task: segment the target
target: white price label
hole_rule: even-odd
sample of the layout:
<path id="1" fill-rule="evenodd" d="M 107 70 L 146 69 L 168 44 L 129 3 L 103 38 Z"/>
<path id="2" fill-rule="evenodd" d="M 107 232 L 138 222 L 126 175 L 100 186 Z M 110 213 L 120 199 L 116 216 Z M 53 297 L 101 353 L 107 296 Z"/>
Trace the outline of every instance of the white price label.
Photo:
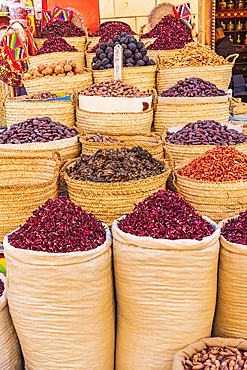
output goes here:
<path id="1" fill-rule="evenodd" d="M 122 76 L 123 60 L 123 49 L 121 45 L 116 45 L 114 48 L 114 79 L 117 79 L 122 80 Z"/>

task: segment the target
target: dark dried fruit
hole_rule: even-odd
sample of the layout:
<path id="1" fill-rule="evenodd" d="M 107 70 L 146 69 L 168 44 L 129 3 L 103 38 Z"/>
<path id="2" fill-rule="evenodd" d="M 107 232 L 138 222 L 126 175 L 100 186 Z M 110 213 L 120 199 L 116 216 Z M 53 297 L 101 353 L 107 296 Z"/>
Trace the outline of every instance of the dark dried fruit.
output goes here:
<path id="1" fill-rule="evenodd" d="M 39 55 L 48 53 L 59 52 L 78 52 L 78 51 L 75 47 L 68 44 L 64 38 L 55 36 L 57 37 L 52 37 L 45 41 L 40 49 L 36 51 L 35 55 Z"/>
<path id="2" fill-rule="evenodd" d="M 85 33 L 83 29 L 78 27 L 75 25 L 67 21 L 59 20 L 57 20 L 50 23 L 46 24 L 42 31 L 41 31 L 37 37 L 38 38 L 47 38 L 59 36 L 64 37 L 80 37 L 85 36 Z"/>

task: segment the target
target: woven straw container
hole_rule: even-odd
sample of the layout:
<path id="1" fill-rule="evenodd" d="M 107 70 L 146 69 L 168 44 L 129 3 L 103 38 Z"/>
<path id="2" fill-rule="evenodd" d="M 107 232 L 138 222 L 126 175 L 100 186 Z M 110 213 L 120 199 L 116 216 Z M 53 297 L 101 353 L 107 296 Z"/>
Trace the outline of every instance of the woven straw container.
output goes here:
<path id="1" fill-rule="evenodd" d="M 58 178 L 60 163 L 59 157 L 56 153 L 42 154 L 35 152 L 19 152 L 18 155 L 0 155 L 0 240 L 2 241 L 5 235 L 11 232 L 24 223 L 31 215 L 33 211 L 43 204 L 49 199 L 55 199 L 58 195 Z"/>
<path id="2" fill-rule="evenodd" d="M 0 83 L 0 127 L 6 125 L 6 110 L 4 106 L 3 107 L 3 102 L 6 94 L 5 89 L 5 85 L 1 80 Z"/>
<path id="3" fill-rule="evenodd" d="M 157 63 L 159 59 L 159 57 L 164 57 L 166 58 L 171 56 L 175 54 L 178 50 L 179 49 L 176 49 L 172 50 L 147 50 L 147 54 L 149 58 L 154 60 Z"/>
<path id="4" fill-rule="evenodd" d="M 86 47 L 91 49 L 99 43 L 101 37 L 100 36 L 98 37 L 90 37 L 90 35 L 87 39 Z"/>
<path id="5" fill-rule="evenodd" d="M 191 162 L 191 160 L 182 162 L 174 171 L 174 184 L 179 194 L 194 207 L 197 213 L 208 217 L 217 223 L 218 223 L 224 219 L 235 216 L 247 209 L 247 180 L 219 182 L 213 182 L 201 180 L 196 180 L 179 175 L 178 172 L 181 169 L 187 164 Z"/>
<path id="6" fill-rule="evenodd" d="M 133 211 L 135 204 L 137 204 L 155 192 L 161 189 L 165 189 L 167 179 L 171 171 L 170 165 L 166 163 L 166 169 L 162 174 L 135 181 L 108 183 L 100 183 L 76 180 L 70 178 L 66 172 L 66 169 L 74 165 L 77 160 L 71 160 L 66 163 L 60 172 L 61 179 L 66 183 L 70 200 L 76 204 L 82 207 L 85 211 L 90 212 L 97 218 L 108 225 L 111 226 L 114 220 Z"/>
<path id="7" fill-rule="evenodd" d="M 198 77 L 215 84 L 218 88 L 227 91 L 231 80 L 232 73 L 232 69 L 234 65 L 234 62 L 226 65 L 214 66 L 207 66 L 187 67 L 167 68 L 163 68 L 159 65 L 158 69 L 157 78 L 157 90 L 159 94 L 173 86 L 180 80 L 184 80 L 185 78 Z"/>
<path id="8" fill-rule="evenodd" d="M 8 128 L 14 124 L 16 124 L 29 118 L 40 117 L 50 117 L 52 121 L 55 121 L 65 125 L 71 128 L 73 128 L 75 124 L 75 105 L 73 101 L 69 100 L 40 101 L 30 100 L 23 101 L 7 99 L 5 103 L 6 113 L 6 119 Z"/>
<path id="9" fill-rule="evenodd" d="M 156 41 L 157 37 L 149 38 L 144 38 L 142 37 L 140 41 L 142 41 L 144 43 L 144 47 L 150 46 L 149 45 L 154 43 Z"/>
<path id="10" fill-rule="evenodd" d="M 92 72 L 88 72 L 84 74 L 80 74 L 72 76 L 47 76 L 29 80 L 24 80 L 24 85 L 28 94 L 34 94 L 40 91 L 48 91 L 52 90 L 57 92 L 74 93 L 74 91 L 79 91 L 82 89 L 92 85 L 93 83 L 92 76 Z"/>
<path id="11" fill-rule="evenodd" d="M 93 57 L 96 56 L 96 53 L 94 53 L 86 52 L 86 64 L 87 68 L 91 68 L 92 67 Z"/>
<path id="12" fill-rule="evenodd" d="M 138 135 L 118 136 L 114 136 L 116 139 L 125 141 L 122 143 L 112 143 L 96 142 L 92 142 L 86 141 L 86 136 L 90 136 L 95 134 L 86 132 L 80 135 L 80 140 L 82 147 L 82 153 L 93 155 L 97 150 L 106 148 L 107 149 L 121 149 L 123 146 L 131 150 L 134 147 L 139 146 L 146 150 L 154 157 L 158 159 L 163 159 L 164 157 L 162 142 L 157 134 L 152 133 L 145 135 L 140 134 Z"/>
<path id="13" fill-rule="evenodd" d="M 76 125 L 80 131 L 92 132 L 97 133 L 109 135 L 127 135 L 130 133 L 133 135 L 138 135 L 141 131 L 143 135 L 144 134 L 148 134 L 151 132 L 151 128 L 153 119 L 153 109 L 139 113 L 112 113 L 90 112 L 77 108 L 76 113 Z"/>
<path id="14" fill-rule="evenodd" d="M 144 91 L 149 90 L 155 87 L 156 65 L 150 65 L 152 66 L 132 67 L 127 67 L 123 68 L 122 78 L 123 82 L 129 83 L 134 86 L 135 86 Z M 98 83 L 106 81 L 114 78 L 114 72 L 113 67 L 112 69 L 108 69 L 100 71 L 94 70 L 93 75 L 94 83 Z"/>
<path id="15" fill-rule="evenodd" d="M 230 114 L 229 111 L 229 102 L 221 102 L 198 104 L 161 104 L 157 103 L 154 115 L 154 129 L 157 134 L 162 135 L 165 128 L 176 126 L 185 125 L 190 122 L 195 122 L 198 120 L 214 120 L 221 123 L 228 123 Z"/>
<path id="16" fill-rule="evenodd" d="M 76 61 L 77 66 L 82 68 L 85 67 L 85 56 L 84 52 L 55 52 L 53 53 L 42 54 L 40 55 L 34 56 L 30 56 L 29 59 L 29 67 L 36 67 L 39 63 L 48 64 L 57 62 L 60 60 L 67 60 L 67 61 L 72 59 Z"/>
<path id="17" fill-rule="evenodd" d="M 80 52 L 84 52 L 85 50 L 86 40 L 86 36 L 81 36 L 83 37 L 64 37 L 64 38 L 69 45 L 73 46 Z M 43 43 L 48 39 L 45 38 L 34 38 L 34 40 L 38 50 L 42 47 Z"/>

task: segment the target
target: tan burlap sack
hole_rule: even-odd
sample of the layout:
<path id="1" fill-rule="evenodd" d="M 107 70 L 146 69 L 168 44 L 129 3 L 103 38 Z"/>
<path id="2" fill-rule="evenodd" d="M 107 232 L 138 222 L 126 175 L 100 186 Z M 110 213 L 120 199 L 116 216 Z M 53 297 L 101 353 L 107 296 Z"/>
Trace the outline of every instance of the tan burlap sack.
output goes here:
<path id="1" fill-rule="evenodd" d="M 219 266 L 218 285 L 218 291 L 216 311 L 213 331 L 213 335 L 216 336 L 242 338 L 247 339 L 247 291 L 246 287 L 247 275 L 247 246 L 229 242 L 221 235 L 220 240 L 221 245 L 220 252 Z M 222 228 L 229 219 L 224 219 L 218 226 Z"/>
<path id="2" fill-rule="evenodd" d="M 115 343 L 114 334 L 113 293 L 111 254 L 111 234 L 107 227 L 107 238 L 104 244 L 93 250 L 82 252 L 58 253 L 50 253 L 16 249 L 9 244 L 7 235 L 4 240 L 4 246 L 8 272 L 7 277 L 7 289 L 10 312 L 20 341 L 24 357 L 26 370 L 114 370 L 114 349 Z"/>
<path id="3" fill-rule="evenodd" d="M 201 241 L 191 240 L 178 240 L 174 241 L 161 239 L 156 240 L 150 237 L 138 237 L 122 232 L 117 226 L 117 220 L 113 224 L 112 230 L 113 236 L 113 248 L 114 266 L 117 300 L 117 336 L 116 359 L 116 370 L 171 370 L 173 355 L 182 348 L 192 342 L 211 335 L 216 300 L 217 276 L 220 229 L 209 219 L 216 229 L 214 233 Z"/>
<path id="4" fill-rule="evenodd" d="M 187 346 L 183 349 L 177 352 L 174 357 L 172 366 L 172 370 L 184 370 L 184 367 L 185 361 L 198 352 L 202 351 L 204 349 L 209 346 L 217 347 L 218 346 L 224 347 L 226 346 L 235 347 L 239 349 L 239 350 L 243 350 L 246 351 L 247 349 L 247 341 L 242 339 L 228 338 L 222 338 L 217 337 L 213 338 L 204 338 L 198 341 Z"/>
<path id="5" fill-rule="evenodd" d="M 19 343 L 13 324 L 9 311 L 7 300 L 6 287 L 3 294 L 0 298 L 0 370 L 22 370 L 22 360 Z M 6 284 L 6 279 L 4 275 L 0 273 L 0 280 Z"/>

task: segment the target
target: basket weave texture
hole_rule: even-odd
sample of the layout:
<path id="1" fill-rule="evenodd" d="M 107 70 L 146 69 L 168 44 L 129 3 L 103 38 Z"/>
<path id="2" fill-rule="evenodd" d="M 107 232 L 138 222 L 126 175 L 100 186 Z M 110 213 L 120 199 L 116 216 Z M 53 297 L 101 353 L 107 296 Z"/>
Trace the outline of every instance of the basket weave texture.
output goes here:
<path id="1" fill-rule="evenodd" d="M 80 37 L 64 37 L 64 38 L 68 44 L 75 47 L 79 52 L 83 52 L 85 51 L 86 37 L 84 36 Z M 42 47 L 43 43 L 48 39 L 44 38 L 34 38 L 35 42 L 36 45 L 38 50 Z"/>
<path id="2" fill-rule="evenodd" d="M 178 50 L 179 49 L 175 49 L 171 50 L 147 50 L 147 54 L 149 58 L 154 60 L 157 63 L 159 59 L 159 57 L 165 58 L 169 58 L 171 56 L 175 55 Z"/>
<path id="3" fill-rule="evenodd" d="M 6 110 L 2 103 L 4 100 L 6 94 L 5 91 L 5 85 L 1 80 L 0 83 L 0 126 L 5 126 L 6 124 Z"/>
<path id="4" fill-rule="evenodd" d="M 166 187 L 166 181 L 171 171 L 169 164 L 166 164 L 166 169 L 162 174 L 135 181 L 122 182 L 116 183 L 100 183 L 85 181 L 75 180 L 69 177 L 65 170 L 75 164 L 77 160 L 73 160 L 66 163 L 60 172 L 61 179 L 66 182 L 67 187 L 70 200 L 76 204 L 82 207 L 85 211 L 90 212 L 98 219 L 110 226 L 114 221 L 120 217 L 133 211 L 135 205 L 143 200 L 155 192 Z"/>
<path id="5" fill-rule="evenodd" d="M 67 61 L 72 59 L 76 61 L 77 66 L 82 68 L 85 67 L 85 56 L 84 52 L 55 52 L 53 53 L 42 54 L 40 55 L 34 56 L 30 56 L 29 61 L 29 67 L 36 67 L 39 63 L 48 64 L 57 62 L 60 60 L 67 60 Z"/>

